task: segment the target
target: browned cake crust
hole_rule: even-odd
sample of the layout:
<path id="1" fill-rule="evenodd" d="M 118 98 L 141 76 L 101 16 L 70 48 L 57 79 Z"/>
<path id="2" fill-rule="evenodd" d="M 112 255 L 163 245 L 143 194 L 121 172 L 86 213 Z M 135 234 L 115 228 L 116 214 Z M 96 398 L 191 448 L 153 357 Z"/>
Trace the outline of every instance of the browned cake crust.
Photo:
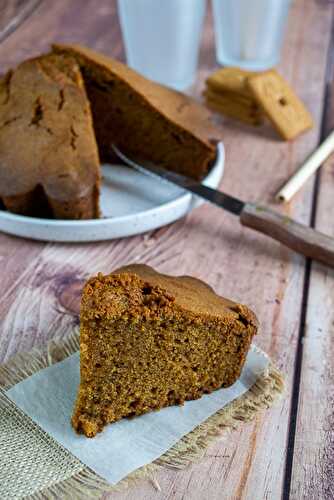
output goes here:
<path id="1" fill-rule="evenodd" d="M 144 265 L 132 265 L 117 270 L 108 276 L 99 275 L 89 280 L 84 287 L 81 306 L 80 349 L 81 382 L 72 422 L 74 428 L 89 437 L 95 436 L 108 423 L 170 405 L 181 404 L 186 400 L 196 399 L 221 387 L 228 387 L 236 381 L 240 374 L 253 336 L 257 331 L 257 321 L 254 313 L 245 306 L 217 296 L 211 288 L 203 282 L 191 277 L 172 277 L 161 274 Z"/>
<path id="2" fill-rule="evenodd" d="M 87 48 L 76 45 L 56 45 L 52 48 L 55 52 L 68 54 L 76 58 L 81 68 L 92 108 L 95 131 L 102 161 L 109 161 L 112 157 L 111 143 L 115 143 L 121 150 L 161 164 L 165 167 L 198 179 L 202 178 L 208 171 L 210 164 L 214 161 L 216 152 L 215 144 L 220 138 L 220 134 L 211 122 L 211 113 L 188 96 L 148 80 L 123 64 Z"/>
<path id="3" fill-rule="evenodd" d="M 9 72 L 0 82 L 0 198 L 7 209 L 20 214 L 67 219 L 83 219 L 99 217 L 98 201 L 100 177 L 98 152 L 93 128 L 90 108 L 79 67 L 73 58 L 54 54 L 36 58 L 23 62 L 14 70 Z"/>

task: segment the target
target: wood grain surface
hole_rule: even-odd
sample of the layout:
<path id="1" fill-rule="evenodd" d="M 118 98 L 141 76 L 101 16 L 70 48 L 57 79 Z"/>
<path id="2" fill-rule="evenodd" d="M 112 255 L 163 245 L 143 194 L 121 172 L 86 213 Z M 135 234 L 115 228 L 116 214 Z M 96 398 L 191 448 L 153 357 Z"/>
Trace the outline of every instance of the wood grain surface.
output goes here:
<path id="1" fill-rule="evenodd" d="M 40 4 L 42 0 L 2 0 L 0 3 L 0 42 L 1 42 L 12 33 L 21 26 L 22 23 L 27 20 L 30 16 Z"/>
<path id="2" fill-rule="evenodd" d="M 160 489 L 145 480 L 127 491 L 113 494 L 114 499 L 159 500 L 171 499 L 206 500 L 304 498 L 334 498 L 333 382 L 332 353 L 334 273 L 320 265 L 312 265 L 277 242 L 241 226 L 234 217 L 205 204 L 177 223 L 141 236 L 103 243 L 85 244 L 44 244 L 0 234 L 0 260 L 2 286 L 0 292 L 0 360 L 52 338 L 65 337 L 77 322 L 81 287 L 86 277 L 98 271 L 107 272 L 118 266 L 132 262 L 145 262 L 164 272 L 175 274 L 189 274 L 204 279 L 220 293 L 247 304 L 255 310 L 261 322 L 261 329 L 256 342 L 271 355 L 276 364 L 286 373 L 287 392 L 283 400 L 270 411 L 258 415 L 255 421 L 220 439 L 208 449 L 202 461 L 183 471 L 163 470 L 155 477 Z M 291 143 L 281 142 L 269 125 L 254 129 L 217 117 L 227 152 L 226 172 L 221 185 L 225 191 L 246 200 L 270 205 L 277 189 L 316 146 L 322 135 L 328 61 L 327 53 L 331 42 L 333 3 L 314 0 L 296 0 L 292 6 L 280 70 L 309 108 L 316 124 L 314 129 Z M 116 2 L 112 0 L 79 0 L 50 2 L 45 0 L 25 23 L 0 45 L 1 73 L 21 59 L 47 49 L 53 41 L 76 41 L 122 59 L 124 54 L 116 11 Z M 312 178 L 290 204 L 275 209 L 306 224 L 316 221 L 316 228 L 332 235 L 334 231 L 331 203 L 333 199 L 333 163 L 329 159 L 316 184 Z M 205 24 L 197 82 L 191 92 L 199 98 L 207 75 L 216 68 L 211 14 Z"/>
<path id="3" fill-rule="evenodd" d="M 295 410 L 293 414 L 293 427 L 294 453 L 292 459 L 291 498 L 296 499 L 302 498 L 331 500 L 334 496 L 334 329 L 334 271 L 319 264 L 312 263 L 309 269 L 307 294 L 305 298 L 305 310 L 304 327 L 300 336 L 299 372 L 295 382 L 300 391 L 295 391 Z M 329 234 L 334 234 L 334 218 L 329 215 L 333 209 L 334 189 L 334 156 L 327 160 L 317 178 L 316 201 L 313 224 L 316 228 Z M 334 48 L 333 43 L 330 48 L 327 81 L 326 105 L 322 135 L 326 137 L 334 127 Z"/>

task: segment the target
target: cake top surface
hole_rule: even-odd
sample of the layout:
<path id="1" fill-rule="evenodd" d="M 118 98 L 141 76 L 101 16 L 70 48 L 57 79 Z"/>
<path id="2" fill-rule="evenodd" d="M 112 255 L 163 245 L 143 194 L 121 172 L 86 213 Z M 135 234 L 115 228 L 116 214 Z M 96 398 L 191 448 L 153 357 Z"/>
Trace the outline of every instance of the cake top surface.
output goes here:
<path id="1" fill-rule="evenodd" d="M 42 185 L 47 195 L 60 201 L 75 197 L 85 196 L 96 183 L 99 176 L 99 162 L 89 105 L 79 67 L 74 59 L 67 56 L 51 54 L 24 61 L 14 70 L 8 72 L 0 82 L 0 148 L 1 152 L 0 167 L 0 196 L 12 196 L 30 192 L 38 185 Z"/>
<path id="2" fill-rule="evenodd" d="M 157 287 L 164 291 L 174 299 L 176 304 L 182 308 L 195 314 L 207 315 L 219 318 L 242 319 L 246 323 L 258 324 L 255 314 L 247 307 L 217 295 L 211 287 L 202 281 L 196 278 L 188 276 L 180 276 L 176 277 L 163 274 L 156 271 L 149 266 L 141 264 L 132 264 L 134 265 L 125 266 L 115 270 L 109 275 L 104 276 L 100 274 L 96 277 L 91 279 L 88 283 L 98 282 L 99 286 L 95 289 L 97 294 L 99 295 L 98 300 L 93 302 L 102 304 L 102 302 L 110 300 L 108 293 L 104 294 L 101 289 L 105 288 L 108 289 L 108 283 L 112 283 L 112 278 L 118 275 L 134 275 L 139 277 L 144 282 L 145 286 Z"/>
<path id="3" fill-rule="evenodd" d="M 52 49 L 58 53 L 69 53 L 78 59 L 80 66 L 86 68 L 90 71 L 99 70 L 100 74 L 107 80 L 114 76 L 118 77 L 132 87 L 133 90 L 142 96 L 145 100 L 162 114 L 179 126 L 184 128 L 208 146 L 214 148 L 216 143 L 221 139 L 221 133 L 217 127 L 212 123 L 212 113 L 206 108 L 187 95 L 164 86 L 147 79 L 121 62 L 82 46 L 78 45 L 67 45 L 55 44 Z"/>

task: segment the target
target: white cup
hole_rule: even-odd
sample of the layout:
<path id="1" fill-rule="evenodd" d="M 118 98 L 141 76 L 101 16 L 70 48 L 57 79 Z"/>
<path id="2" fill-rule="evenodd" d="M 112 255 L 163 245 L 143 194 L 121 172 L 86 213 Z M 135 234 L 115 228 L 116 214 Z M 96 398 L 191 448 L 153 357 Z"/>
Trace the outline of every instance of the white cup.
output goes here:
<path id="1" fill-rule="evenodd" d="M 216 42 L 216 56 L 219 63 L 228 66 L 237 66 L 249 70 L 260 71 L 268 69 L 278 64 L 279 60 L 284 31 L 291 0 L 213 0 L 213 8 Z"/>
<path id="2" fill-rule="evenodd" d="M 118 0 L 118 9 L 128 65 L 145 76 L 155 81 L 177 89 L 182 90 L 190 86 L 195 80 L 202 27 L 206 9 L 206 0 Z"/>

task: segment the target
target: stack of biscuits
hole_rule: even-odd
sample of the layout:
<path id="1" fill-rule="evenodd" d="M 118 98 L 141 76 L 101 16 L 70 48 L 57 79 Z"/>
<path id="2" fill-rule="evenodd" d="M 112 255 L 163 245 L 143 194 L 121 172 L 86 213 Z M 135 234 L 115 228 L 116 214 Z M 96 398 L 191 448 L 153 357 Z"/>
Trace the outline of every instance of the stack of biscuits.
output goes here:
<path id="1" fill-rule="evenodd" d="M 312 117 L 302 102 L 275 69 L 263 72 L 252 72 L 243 70 L 239 68 L 222 68 L 213 73 L 206 81 L 206 89 L 204 93 L 206 104 L 212 109 L 229 117 L 250 125 L 261 125 L 266 117 L 268 118 L 284 140 L 290 140 L 296 137 L 313 126 Z"/>
<path id="2" fill-rule="evenodd" d="M 247 124 L 254 125 L 259 125 L 263 123 L 264 116 L 262 111 L 253 96 L 247 84 L 247 80 L 253 73 L 237 68 L 223 68 L 212 74 L 206 81 L 207 87 L 204 93 L 207 105 L 214 110 L 219 112 L 231 118 L 234 118 Z"/>

